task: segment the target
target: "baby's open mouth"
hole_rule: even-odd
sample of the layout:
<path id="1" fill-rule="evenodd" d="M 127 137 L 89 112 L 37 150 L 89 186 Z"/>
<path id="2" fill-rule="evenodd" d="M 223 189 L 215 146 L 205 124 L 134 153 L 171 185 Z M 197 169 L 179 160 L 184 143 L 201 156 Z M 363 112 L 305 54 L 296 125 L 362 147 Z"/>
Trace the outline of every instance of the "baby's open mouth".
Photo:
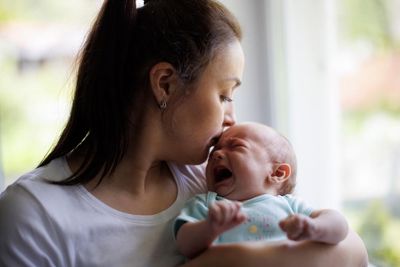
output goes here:
<path id="1" fill-rule="evenodd" d="M 228 168 L 221 166 L 220 167 L 216 167 L 214 170 L 214 179 L 216 184 L 232 177 L 232 173 Z"/>

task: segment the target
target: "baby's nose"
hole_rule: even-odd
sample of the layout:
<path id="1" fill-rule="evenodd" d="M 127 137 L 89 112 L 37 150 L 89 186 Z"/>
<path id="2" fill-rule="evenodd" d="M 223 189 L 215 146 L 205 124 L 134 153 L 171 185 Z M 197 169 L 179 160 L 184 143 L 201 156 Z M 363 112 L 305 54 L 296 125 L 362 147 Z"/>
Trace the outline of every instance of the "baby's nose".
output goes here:
<path id="1" fill-rule="evenodd" d="M 212 157 L 213 160 L 222 160 L 224 157 L 224 155 L 222 151 L 218 150 L 216 151 L 214 151 Z"/>

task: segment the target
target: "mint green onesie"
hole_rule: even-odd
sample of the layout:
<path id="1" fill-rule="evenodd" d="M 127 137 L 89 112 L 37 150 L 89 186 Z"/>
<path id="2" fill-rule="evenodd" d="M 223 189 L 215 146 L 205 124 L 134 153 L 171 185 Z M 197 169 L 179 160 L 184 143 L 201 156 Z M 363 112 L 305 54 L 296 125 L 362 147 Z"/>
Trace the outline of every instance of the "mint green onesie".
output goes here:
<path id="1" fill-rule="evenodd" d="M 285 234 L 278 225 L 279 221 L 292 214 L 300 213 L 308 216 L 312 213 L 313 209 L 300 200 L 291 195 L 276 196 L 264 194 L 242 202 L 242 210 L 247 215 L 248 219 L 240 225 L 225 232 L 214 241 L 214 244 L 223 243 L 229 243 L 243 241 L 270 240 L 278 240 L 287 238 Z M 174 228 L 175 234 L 184 223 L 189 222 L 194 222 L 206 219 L 208 212 L 208 206 L 215 201 L 228 201 L 224 198 L 219 196 L 213 192 L 209 192 L 206 194 L 200 194 L 187 201 L 179 216 L 175 220 Z"/>

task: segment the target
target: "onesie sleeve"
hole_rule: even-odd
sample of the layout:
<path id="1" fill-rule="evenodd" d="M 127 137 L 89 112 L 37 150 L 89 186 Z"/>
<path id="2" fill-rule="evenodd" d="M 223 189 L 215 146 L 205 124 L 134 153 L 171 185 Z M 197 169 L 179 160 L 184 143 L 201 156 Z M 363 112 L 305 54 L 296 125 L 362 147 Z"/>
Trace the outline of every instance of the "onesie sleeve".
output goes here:
<path id="1" fill-rule="evenodd" d="M 188 200 L 183 208 L 180 213 L 175 220 L 174 225 L 174 231 L 175 237 L 180 227 L 187 222 L 196 222 L 202 220 L 203 220 L 207 217 L 208 213 L 208 205 L 206 200 L 207 196 L 206 194 L 199 194 Z"/>
<path id="2" fill-rule="evenodd" d="M 60 240 L 54 230 L 54 226 L 46 213 L 37 200 L 25 189 L 18 185 L 12 185 L 0 195 L 0 266 L 17 266 L 21 267 L 30 266 L 41 266 L 58 267 L 67 266 L 62 262 L 61 251 Z"/>
<path id="3" fill-rule="evenodd" d="M 310 215 L 314 210 L 314 208 L 313 208 L 304 201 L 302 199 L 294 197 L 294 196 L 289 194 L 284 196 L 288 202 L 294 213 L 303 214 L 307 216 L 311 216 Z"/>

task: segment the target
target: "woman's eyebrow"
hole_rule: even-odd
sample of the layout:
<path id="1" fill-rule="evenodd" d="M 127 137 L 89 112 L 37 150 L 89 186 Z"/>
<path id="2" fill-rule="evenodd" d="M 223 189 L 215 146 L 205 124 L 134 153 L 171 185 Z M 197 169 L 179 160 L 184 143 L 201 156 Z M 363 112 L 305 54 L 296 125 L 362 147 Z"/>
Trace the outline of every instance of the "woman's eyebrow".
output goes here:
<path id="1" fill-rule="evenodd" d="M 234 87 L 234 88 L 239 87 L 242 83 L 242 82 L 239 78 L 235 77 L 231 77 L 224 79 L 224 81 L 234 81 L 236 83 Z"/>

